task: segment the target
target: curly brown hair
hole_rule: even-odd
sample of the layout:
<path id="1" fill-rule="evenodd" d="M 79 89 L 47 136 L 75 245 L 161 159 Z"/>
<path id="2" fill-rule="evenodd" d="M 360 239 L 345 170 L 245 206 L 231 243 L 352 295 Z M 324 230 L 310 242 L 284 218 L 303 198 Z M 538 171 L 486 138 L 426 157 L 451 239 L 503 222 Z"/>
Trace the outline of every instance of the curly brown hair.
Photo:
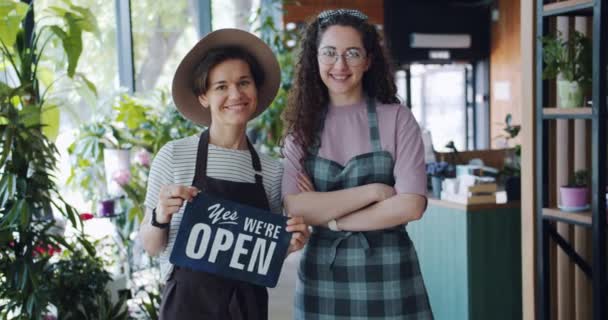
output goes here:
<path id="1" fill-rule="evenodd" d="M 282 116 L 285 130 L 282 145 L 287 135 L 292 135 L 295 144 L 302 148 L 304 155 L 300 162 L 310 154 L 310 150 L 316 143 L 320 148 L 320 141 L 317 141 L 317 132 L 323 129 L 323 118 L 329 103 L 329 96 L 327 88 L 321 79 L 317 59 L 317 52 L 323 33 L 331 26 L 336 25 L 353 27 L 361 36 L 364 47 L 371 59 L 370 66 L 363 76 L 362 85 L 364 94 L 385 104 L 399 103 L 396 86 L 394 81 L 392 69 L 386 56 L 379 33 L 373 25 L 357 16 L 337 13 L 327 18 L 317 17 L 308 22 L 303 34 L 295 67 L 294 84 L 289 93 L 287 106 Z"/>

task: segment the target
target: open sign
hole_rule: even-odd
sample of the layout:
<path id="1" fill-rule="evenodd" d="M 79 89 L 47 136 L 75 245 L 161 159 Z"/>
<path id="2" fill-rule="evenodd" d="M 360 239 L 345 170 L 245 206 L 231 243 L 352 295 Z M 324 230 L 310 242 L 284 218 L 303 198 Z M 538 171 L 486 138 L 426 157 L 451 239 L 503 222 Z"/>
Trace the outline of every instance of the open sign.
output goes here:
<path id="1" fill-rule="evenodd" d="M 171 263 L 178 266 L 206 272 L 233 279 L 268 287 L 276 286 L 292 234 L 285 230 L 287 218 L 267 211 L 214 197 L 201 192 L 193 201 L 186 206 L 170 258 Z"/>

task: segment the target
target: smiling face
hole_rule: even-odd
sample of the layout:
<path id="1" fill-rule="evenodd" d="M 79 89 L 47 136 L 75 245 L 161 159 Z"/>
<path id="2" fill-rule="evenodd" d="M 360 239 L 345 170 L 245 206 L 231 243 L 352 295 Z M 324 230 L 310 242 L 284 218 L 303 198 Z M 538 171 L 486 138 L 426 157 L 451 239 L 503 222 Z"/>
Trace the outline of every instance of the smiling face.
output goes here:
<path id="1" fill-rule="evenodd" d="M 257 105 L 257 88 L 248 63 L 239 59 L 230 59 L 222 62 L 213 67 L 210 71 L 207 78 L 207 91 L 198 97 L 200 102 L 205 108 L 210 108 L 212 124 L 221 125 L 234 125 L 241 126 L 246 125 L 256 111 Z"/>
<path id="2" fill-rule="evenodd" d="M 366 54 L 360 33 L 355 29 L 349 26 L 333 25 L 326 29 L 322 36 L 318 49 L 318 61 L 320 76 L 322 80 L 328 89 L 329 96 L 333 104 L 357 102 L 362 98 L 362 79 L 370 64 L 370 57 Z M 329 63 L 331 59 L 327 58 L 333 55 L 335 62 Z"/>

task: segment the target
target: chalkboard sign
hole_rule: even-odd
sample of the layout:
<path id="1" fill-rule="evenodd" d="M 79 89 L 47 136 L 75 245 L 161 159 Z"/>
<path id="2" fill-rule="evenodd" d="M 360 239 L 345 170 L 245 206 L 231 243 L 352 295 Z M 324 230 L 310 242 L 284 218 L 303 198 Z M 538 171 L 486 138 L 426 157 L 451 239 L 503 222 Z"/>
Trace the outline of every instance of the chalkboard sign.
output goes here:
<path id="1" fill-rule="evenodd" d="M 175 265 L 209 273 L 266 287 L 275 287 L 278 280 L 291 238 L 291 233 L 285 231 L 287 218 L 278 214 L 200 193 L 193 201 L 186 206 L 169 261 Z"/>

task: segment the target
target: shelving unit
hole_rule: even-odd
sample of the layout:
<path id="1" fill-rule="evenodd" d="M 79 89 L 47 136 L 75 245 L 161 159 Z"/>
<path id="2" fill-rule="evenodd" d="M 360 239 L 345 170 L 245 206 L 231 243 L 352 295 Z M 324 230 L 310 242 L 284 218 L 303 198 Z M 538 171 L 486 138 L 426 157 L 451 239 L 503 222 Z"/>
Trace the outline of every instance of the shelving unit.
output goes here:
<path id="1" fill-rule="evenodd" d="M 551 319 L 551 291 L 550 240 L 553 240 L 590 279 L 592 284 L 592 308 L 593 320 L 608 319 L 606 256 L 606 203 L 605 199 L 606 181 L 606 120 L 606 86 L 608 27 L 608 3 L 604 0 L 572 0 L 545 4 L 543 0 L 537 0 L 536 27 L 536 99 L 535 107 L 536 119 L 535 140 L 536 144 L 535 157 L 537 203 L 535 212 L 537 229 L 536 236 L 537 295 L 536 314 L 538 319 Z M 556 16 L 589 16 L 592 20 L 592 61 L 593 65 L 592 84 L 592 107 L 569 109 L 560 109 L 546 106 L 547 96 L 542 77 L 543 57 L 541 37 L 548 31 L 547 19 Z M 548 150 L 549 122 L 556 119 L 584 119 L 591 123 L 591 211 L 575 213 L 565 212 L 555 208 L 549 208 L 548 193 Z M 557 231 L 555 225 L 556 221 L 592 229 L 592 262 L 585 261 Z"/>
<path id="2" fill-rule="evenodd" d="M 563 15 L 592 15 L 593 13 L 594 0 L 569 0 L 567 1 L 555 2 L 543 5 L 542 15 L 545 17 Z"/>
<path id="3" fill-rule="evenodd" d="M 592 108 L 586 107 L 581 107 L 579 108 L 566 109 L 560 108 L 543 108 L 543 119 L 591 119 L 593 115 Z"/>
<path id="4" fill-rule="evenodd" d="M 571 212 L 565 212 L 557 208 L 543 208 L 542 214 L 545 220 L 551 220 L 569 223 L 578 225 L 586 227 L 590 227 L 592 224 L 592 217 L 590 211 L 573 213 Z"/>

